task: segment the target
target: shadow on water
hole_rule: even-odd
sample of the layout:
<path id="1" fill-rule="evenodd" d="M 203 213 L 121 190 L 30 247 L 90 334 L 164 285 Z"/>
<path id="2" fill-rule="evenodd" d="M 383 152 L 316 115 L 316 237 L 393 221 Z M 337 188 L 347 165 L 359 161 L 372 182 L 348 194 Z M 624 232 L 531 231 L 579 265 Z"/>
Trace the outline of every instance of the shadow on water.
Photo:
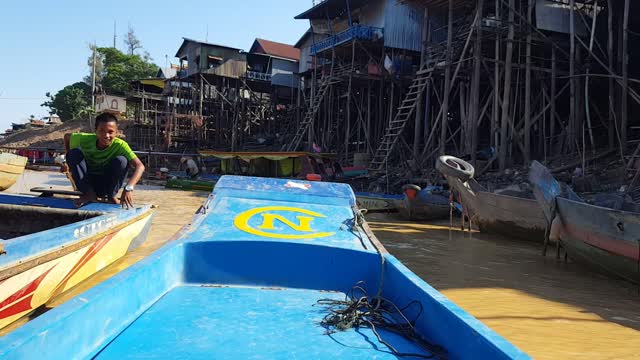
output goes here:
<path id="1" fill-rule="evenodd" d="M 591 269 L 570 260 L 565 263 L 564 257 L 556 261 L 555 248 L 549 250 L 546 257 L 541 256 L 541 244 L 476 232 L 472 234 L 460 231 L 459 220 L 454 219 L 454 230 L 450 234 L 447 220 L 430 223 L 409 223 L 401 220 L 394 214 L 368 214 L 367 220 L 378 237 L 389 251 L 413 271 L 435 288 L 444 292 L 465 289 L 482 289 L 489 300 L 492 289 L 509 289 L 525 293 L 543 300 L 538 306 L 546 300 L 579 308 L 566 312 L 556 311 L 550 316 L 545 313 L 536 313 L 535 306 L 531 308 L 531 314 L 522 314 L 527 304 L 514 304 L 518 309 L 510 313 L 508 305 L 500 316 L 479 317 L 482 321 L 519 318 L 544 321 L 611 322 L 630 329 L 640 330 L 640 286 L 595 272 Z M 589 315 L 597 315 L 601 320 Z"/>

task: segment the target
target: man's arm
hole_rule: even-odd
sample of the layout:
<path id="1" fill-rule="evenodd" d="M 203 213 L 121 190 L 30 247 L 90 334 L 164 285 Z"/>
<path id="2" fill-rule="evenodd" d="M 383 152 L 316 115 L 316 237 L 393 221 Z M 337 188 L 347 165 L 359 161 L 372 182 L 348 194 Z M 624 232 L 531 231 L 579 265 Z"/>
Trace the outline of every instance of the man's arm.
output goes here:
<path id="1" fill-rule="evenodd" d="M 69 152 L 70 148 L 70 143 L 71 135 L 72 134 L 68 133 L 64 135 L 64 139 L 65 153 Z"/>
<path id="2" fill-rule="evenodd" d="M 134 170 L 134 172 L 130 178 L 127 184 L 128 185 L 135 186 L 138 182 L 142 176 L 145 170 L 145 167 L 141 160 L 137 157 L 130 161 L 130 165 Z"/>
<path id="3" fill-rule="evenodd" d="M 131 186 L 135 186 L 143 175 L 145 169 L 144 165 L 138 157 L 134 157 L 130 162 L 130 167 L 134 168 L 134 172 L 128 181 L 127 185 Z M 121 197 L 120 201 L 123 208 L 126 207 L 126 208 L 133 207 L 133 197 L 132 192 L 128 191 L 123 191 Z"/>

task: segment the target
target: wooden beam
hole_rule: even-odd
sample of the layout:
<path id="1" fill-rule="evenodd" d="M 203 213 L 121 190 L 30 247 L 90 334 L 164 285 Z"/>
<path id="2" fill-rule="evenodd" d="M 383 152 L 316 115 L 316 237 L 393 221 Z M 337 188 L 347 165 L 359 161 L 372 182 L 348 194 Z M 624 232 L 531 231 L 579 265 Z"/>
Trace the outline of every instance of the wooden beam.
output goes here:
<path id="1" fill-rule="evenodd" d="M 505 69 L 503 95 L 501 114 L 502 116 L 501 123 L 499 155 L 499 170 L 503 172 L 506 167 L 507 155 L 507 141 L 508 135 L 509 113 L 512 67 L 511 68 L 513 54 L 514 26 L 515 15 L 514 6 L 515 0 L 509 0 L 508 30 L 505 60 Z"/>
<path id="2" fill-rule="evenodd" d="M 496 149 L 498 142 L 499 144 L 497 131 L 500 111 L 499 105 L 500 83 L 500 65 L 499 61 L 500 53 L 500 36 L 496 36 L 494 43 L 494 79 L 493 84 L 494 90 L 492 114 L 492 120 L 490 128 L 491 134 L 490 144 Z M 501 11 L 501 1 L 495 1 L 495 9 L 496 19 L 501 19 L 500 15 Z"/>
<path id="3" fill-rule="evenodd" d="M 442 116 L 439 150 L 441 155 L 445 155 L 446 147 L 449 106 L 449 99 L 451 84 L 451 71 L 453 30 L 453 0 L 448 0 L 448 15 L 447 38 L 447 43 L 445 61 L 445 79 L 443 104 L 441 108 Z"/>
<path id="4" fill-rule="evenodd" d="M 531 122 L 531 46 L 532 38 L 530 29 L 527 29 L 526 44 L 526 57 L 525 80 L 525 86 L 524 133 L 524 165 L 529 167 L 531 146 L 531 136 L 530 132 Z M 528 0 L 527 20 L 530 25 L 532 22 L 533 2 L 532 0 Z"/>
<path id="5" fill-rule="evenodd" d="M 469 117 L 471 136 L 471 144 L 470 148 L 472 163 L 475 167 L 476 163 L 476 151 L 478 144 L 477 125 L 480 119 L 479 109 L 480 95 L 480 69 L 482 61 L 482 29 L 481 20 L 475 23 L 476 29 L 476 37 L 474 47 L 474 55 L 471 96 L 471 103 L 469 107 L 470 116 Z M 484 0 L 478 0 L 477 7 L 477 18 L 482 19 L 483 15 Z"/>
<path id="6" fill-rule="evenodd" d="M 576 79 L 574 78 L 575 70 L 575 0 L 570 0 L 570 54 L 569 54 L 570 98 L 569 130 L 569 151 L 572 152 L 575 150 L 576 126 L 576 105 L 575 101 L 576 89 Z"/>
<path id="7" fill-rule="evenodd" d="M 550 133 L 549 148 L 552 153 L 554 150 L 553 145 L 556 134 L 555 126 L 556 124 L 555 116 L 556 112 L 556 82 L 557 74 L 556 72 L 557 68 L 556 53 L 556 49 L 552 46 L 552 55 L 551 59 L 552 65 L 552 70 L 550 90 Z"/>
<path id="8" fill-rule="evenodd" d="M 614 79 L 609 77 L 608 84 L 609 87 L 608 100 L 609 105 L 608 118 L 609 125 L 608 130 L 608 137 L 609 149 L 613 149 L 615 145 L 614 132 L 616 126 L 615 121 L 615 108 L 611 105 L 615 104 L 614 93 Z M 607 0 L 608 26 L 608 39 L 607 44 L 608 62 L 610 70 L 614 68 L 613 41 L 613 5 L 612 0 Z"/>
<path id="9" fill-rule="evenodd" d="M 621 109 L 621 141 L 623 146 L 626 146 L 627 142 L 628 111 L 628 65 L 629 61 L 628 40 L 629 14 L 630 0 L 625 0 L 623 15 L 623 34 L 622 77 L 623 77 L 622 84 Z"/>

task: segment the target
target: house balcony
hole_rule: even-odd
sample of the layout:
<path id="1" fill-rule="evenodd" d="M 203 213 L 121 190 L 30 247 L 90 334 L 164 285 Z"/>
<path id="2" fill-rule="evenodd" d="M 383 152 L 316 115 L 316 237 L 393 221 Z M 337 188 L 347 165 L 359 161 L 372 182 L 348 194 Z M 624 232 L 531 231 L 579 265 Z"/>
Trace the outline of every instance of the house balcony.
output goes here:
<path id="1" fill-rule="evenodd" d="M 246 71 L 246 75 L 247 79 L 253 80 L 266 81 L 271 81 L 271 74 L 253 71 Z"/>
<path id="2" fill-rule="evenodd" d="M 355 39 L 367 40 L 372 41 L 382 37 L 383 33 L 383 29 L 381 28 L 363 25 L 353 25 L 343 31 L 314 44 L 310 48 L 311 55 L 315 55 L 323 51 Z"/>

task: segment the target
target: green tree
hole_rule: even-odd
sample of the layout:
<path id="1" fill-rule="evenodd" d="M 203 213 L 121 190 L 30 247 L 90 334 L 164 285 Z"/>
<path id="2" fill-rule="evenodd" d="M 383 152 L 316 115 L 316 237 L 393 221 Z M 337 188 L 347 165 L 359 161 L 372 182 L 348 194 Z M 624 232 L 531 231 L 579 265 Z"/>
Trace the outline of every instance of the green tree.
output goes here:
<path id="1" fill-rule="evenodd" d="M 115 95 L 125 95 L 129 87 L 129 83 L 134 80 L 145 78 L 152 77 L 156 74 L 158 67 L 153 63 L 147 52 L 143 56 L 136 54 L 131 55 L 123 53 L 117 49 L 109 47 L 99 47 L 97 50 L 99 55 L 98 57 L 102 62 L 96 77 L 99 85 L 105 93 Z"/>
<path id="2" fill-rule="evenodd" d="M 91 94 L 91 90 L 90 86 L 83 82 L 77 82 L 63 88 L 54 95 L 48 92 L 46 94 L 47 100 L 40 106 L 48 107 L 51 114 L 56 114 L 60 117 L 61 121 L 66 121 L 75 118 L 82 113 L 82 111 L 90 105 Z"/>

